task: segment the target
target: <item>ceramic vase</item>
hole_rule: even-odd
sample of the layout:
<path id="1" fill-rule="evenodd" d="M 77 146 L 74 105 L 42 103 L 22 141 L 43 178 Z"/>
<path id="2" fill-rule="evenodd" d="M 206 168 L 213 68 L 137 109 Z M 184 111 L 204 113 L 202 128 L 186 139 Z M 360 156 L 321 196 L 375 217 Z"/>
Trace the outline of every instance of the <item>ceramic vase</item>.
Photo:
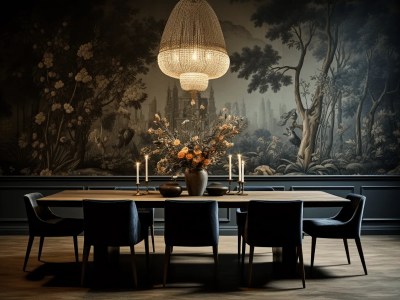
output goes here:
<path id="1" fill-rule="evenodd" d="M 204 193 L 207 185 L 208 179 L 208 174 L 206 170 L 202 169 L 194 169 L 186 168 L 185 171 L 185 180 L 187 189 L 190 196 L 202 196 Z"/>

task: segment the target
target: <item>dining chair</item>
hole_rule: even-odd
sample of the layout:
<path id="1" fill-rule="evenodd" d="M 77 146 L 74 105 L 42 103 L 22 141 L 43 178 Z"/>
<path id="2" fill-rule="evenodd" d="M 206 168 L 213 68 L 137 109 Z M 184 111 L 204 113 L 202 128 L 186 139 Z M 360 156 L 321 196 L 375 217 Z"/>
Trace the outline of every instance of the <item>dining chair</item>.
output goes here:
<path id="1" fill-rule="evenodd" d="M 238 250 L 238 261 L 240 261 L 241 255 L 241 248 L 244 254 L 246 245 L 244 241 L 242 241 L 247 214 L 247 208 L 237 208 L 236 211 L 237 234 L 238 240 L 237 248 Z M 270 186 L 245 186 L 245 190 L 250 191 L 274 191 L 274 188 Z"/>
<path id="2" fill-rule="evenodd" d="M 350 193 L 345 197 L 351 201 L 346 205 L 334 216 L 330 218 L 321 218 L 305 219 L 303 222 L 303 228 L 304 232 L 312 237 L 311 262 L 311 271 L 314 264 L 315 251 L 317 238 L 343 239 L 344 246 L 347 258 L 348 264 L 351 264 L 347 239 L 354 239 L 357 246 L 358 252 L 361 260 L 365 275 L 368 274 L 361 243 L 361 230 L 363 215 L 366 199 L 366 197 L 358 194 Z"/>
<path id="3" fill-rule="evenodd" d="M 83 220 L 75 218 L 65 218 L 58 216 L 52 212 L 50 208 L 46 206 L 38 205 L 36 200 L 44 196 L 40 193 L 31 193 L 24 195 L 24 200 L 27 216 L 29 228 L 29 238 L 23 267 L 23 271 L 25 271 L 35 236 L 40 237 L 38 259 L 40 262 L 45 237 L 55 237 L 72 236 L 73 238 L 76 263 L 79 262 L 78 245 L 77 237 L 83 230 Z"/>
<path id="4" fill-rule="evenodd" d="M 214 275 L 216 280 L 217 275 L 218 257 L 219 224 L 218 215 L 218 204 L 216 201 L 208 200 L 165 200 L 165 227 L 164 231 L 165 249 L 164 269 L 163 286 L 165 287 L 167 279 L 168 269 L 170 263 L 170 259 L 174 246 L 195 247 L 212 246 L 213 250 L 214 266 Z"/>
<path id="5" fill-rule="evenodd" d="M 250 247 L 248 275 L 248 286 L 251 286 L 252 279 L 254 250 L 255 247 L 296 247 L 296 264 L 298 259 L 303 287 L 305 289 L 305 277 L 302 246 L 302 232 L 303 210 L 303 202 L 299 200 L 291 201 L 274 201 L 250 200 L 248 207 L 248 213 L 245 226 L 244 235 L 244 240 Z M 244 261 L 244 253 L 242 253 L 242 258 Z"/>
<path id="6" fill-rule="evenodd" d="M 153 252 L 155 252 L 154 231 L 154 217 L 155 209 L 153 208 L 144 207 L 141 207 L 137 208 L 141 225 L 142 226 L 144 226 L 148 228 L 150 232 L 152 244 L 152 248 Z M 114 190 L 129 190 L 136 191 L 138 187 L 130 186 L 119 186 L 114 188 L 116 189 Z M 149 186 L 148 189 L 150 191 L 157 191 L 156 187 L 153 186 Z M 147 189 L 147 187 L 142 186 L 138 189 L 142 191 Z"/>
<path id="7" fill-rule="evenodd" d="M 81 284 L 84 284 L 89 254 L 91 246 L 98 247 L 115 247 L 130 246 L 131 260 L 133 278 L 135 288 L 137 285 L 137 276 L 135 258 L 135 251 L 134 246 L 144 240 L 146 257 L 146 265 L 149 266 L 149 256 L 148 233 L 147 228 L 142 228 L 140 222 L 135 202 L 130 200 L 106 200 L 84 199 L 83 202 L 84 226 L 84 241 L 83 260 L 81 278 Z"/>

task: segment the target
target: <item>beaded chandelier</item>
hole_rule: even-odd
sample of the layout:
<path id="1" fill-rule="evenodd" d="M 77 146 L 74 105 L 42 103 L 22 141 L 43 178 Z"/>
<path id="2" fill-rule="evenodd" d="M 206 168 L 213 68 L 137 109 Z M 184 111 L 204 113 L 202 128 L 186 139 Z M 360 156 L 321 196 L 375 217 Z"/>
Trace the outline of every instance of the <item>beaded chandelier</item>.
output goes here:
<path id="1" fill-rule="evenodd" d="M 180 84 L 183 90 L 192 92 L 193 99 L 196 92 L 206 90 L 208 85 L 208 80 L 218 78 L 224 75 L 228 70 L 230 61 L 228 56 L 222 31 L 217 16 L 209 4 L 204 0 L 181 0 L 176 5 L 172 11 L 167 22 L 161 39 L 158 57 L 158 64 L 162 72 L 169 76 L 180 80 Z"/>

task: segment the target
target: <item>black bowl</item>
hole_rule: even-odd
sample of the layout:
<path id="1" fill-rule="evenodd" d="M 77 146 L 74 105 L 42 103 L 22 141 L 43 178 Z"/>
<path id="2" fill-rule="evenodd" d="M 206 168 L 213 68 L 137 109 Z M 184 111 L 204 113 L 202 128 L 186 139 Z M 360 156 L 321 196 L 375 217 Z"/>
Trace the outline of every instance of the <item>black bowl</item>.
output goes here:
<path id="1" fill-rule="evenodd" d="M 213 196 L 222 196 L 227 193 L 228 189 L 228 187 L 222 185 L 221 183 L 215 182 L 216 183 L 211 183 L 211 184 L 207 186 L 206 190 L 207 190 L 208 195 Z"/>
<path id="2" fill-rule="evenodd" d="M 176 182 L 167 182 L 159 186 L 159 191 L 162 196 L 167 197 L 178 197 L 182 192 L 182 187 Z"/>

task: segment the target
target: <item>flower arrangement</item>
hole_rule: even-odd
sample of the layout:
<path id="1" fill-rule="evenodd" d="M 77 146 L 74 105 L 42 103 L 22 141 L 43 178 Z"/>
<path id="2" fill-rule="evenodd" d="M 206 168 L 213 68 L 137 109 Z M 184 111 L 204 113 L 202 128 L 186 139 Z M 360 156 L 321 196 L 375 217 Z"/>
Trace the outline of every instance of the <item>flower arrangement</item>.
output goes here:
<path id="1" fill-rule="evenodd" d="M 153 145 L 142 149 L 141 153 L 160 156 L 156 169 L 158 174 L 176 174 L 182 171 L 186 168 L 193 169 L 207 169 L 210 165 L 214 164 L 223 157 L 228 149 L 234 146 L 233 138 L 241 132 L 247 124 L 245 118 L 228 114 L 225 108 L 212 124 L 208 125 L 201 110 L 205 110 L 204 106 L 200 106 L 200 113 L 192 113 L 192 117 L 176 125 L 176 129 L 171 129 L 170 122 L 165 118 L 156 113 L 152 128 L 147 129 L 153 140 Z"/>

